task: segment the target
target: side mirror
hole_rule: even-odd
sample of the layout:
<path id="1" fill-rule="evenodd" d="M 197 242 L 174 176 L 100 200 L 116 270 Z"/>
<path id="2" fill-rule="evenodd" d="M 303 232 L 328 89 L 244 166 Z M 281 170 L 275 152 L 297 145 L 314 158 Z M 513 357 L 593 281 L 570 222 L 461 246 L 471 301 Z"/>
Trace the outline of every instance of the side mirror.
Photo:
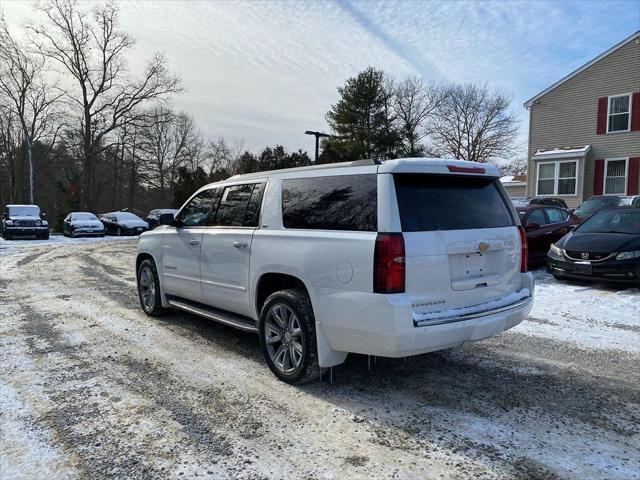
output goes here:
<path id="1" fill-rule="evenodd" d="M 528 223 L 525 228 L 526 231 L 532 231 L 537 229 L 540 228 L 540 224 L 533 222 L 532 223 Z"/>
<path id="2" fill-rule="evenodd" d="M 42 219 L 46 218 L 46 213 L 42 212 L 41 213 L 41 217 Z"/>
<path id="3" fill-rule="evenodd" d="M 174 225 L 175 218 L 173 213 L 164 213 L 162 214 L 161 214 L 158 220 L 159 225 Z"/>

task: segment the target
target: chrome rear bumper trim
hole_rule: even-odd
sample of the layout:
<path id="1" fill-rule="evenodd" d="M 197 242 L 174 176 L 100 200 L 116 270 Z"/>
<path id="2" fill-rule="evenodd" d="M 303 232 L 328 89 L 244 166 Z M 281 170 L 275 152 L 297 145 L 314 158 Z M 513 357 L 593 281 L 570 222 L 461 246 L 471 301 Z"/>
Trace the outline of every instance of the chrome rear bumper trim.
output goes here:
<path id="1" fill-rule="evenodd" d="M 458 316 L 452 316 L 434 319 L 421 320 L 421 321 L 414 320 L 414 326 L 419 327 L 439 325 L 464 321 L 488 316 L 505 312 L 507 311 L 525 307 L 534 299 L 530 296 L 517 301 L 512 304 L 501 307 L 495 309 Z"/>

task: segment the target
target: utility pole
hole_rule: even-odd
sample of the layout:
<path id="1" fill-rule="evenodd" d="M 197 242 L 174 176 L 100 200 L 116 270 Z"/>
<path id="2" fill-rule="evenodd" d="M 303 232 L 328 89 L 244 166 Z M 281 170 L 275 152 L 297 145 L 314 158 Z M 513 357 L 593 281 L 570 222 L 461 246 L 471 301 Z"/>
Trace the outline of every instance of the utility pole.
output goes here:
<path id="1" fill-rule="evenodd" d="M 304 132 L 304 133 L 308 135 L 312 135 L 315 136 L 315 158 L 314 163 L 316 163 L 317 165 L 319 153 L 319 138 L 322 137 L 330 137 L 330 135 L 328 134 L 317 131 L 312 131 L 308 130 Z"/>

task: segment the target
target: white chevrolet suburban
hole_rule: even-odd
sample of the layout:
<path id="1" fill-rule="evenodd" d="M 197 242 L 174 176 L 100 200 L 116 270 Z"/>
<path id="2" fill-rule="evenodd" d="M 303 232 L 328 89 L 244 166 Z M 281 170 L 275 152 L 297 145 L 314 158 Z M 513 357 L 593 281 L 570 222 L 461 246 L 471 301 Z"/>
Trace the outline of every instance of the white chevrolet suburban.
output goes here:
<path id="1" fill-rule="evenodd" d="M 203 187 L 194 194 L 175 215 L 160 217 L 161 226 L 140 236 L 136 261 L 137 283 L 142 308 L 148 315 L 157 316 L 169 308 L 181 309 L 243 330 L 258 333 L 265 360 L 275 375 L 288 383 L 306 382 L 318 376 L 320 369 L 342 363 L 349 352 L 390 357 L 402 357 L 430 352 L 489 337 L 519 324 L 528 314 L 532 305 L 534 281 L 527 269 L 526 238 L 516 214 L 499 181 L 497 169 L 490 165 L 454 160 L 414 158 L 380 162 L 360 161 L 241 175 Z"/>

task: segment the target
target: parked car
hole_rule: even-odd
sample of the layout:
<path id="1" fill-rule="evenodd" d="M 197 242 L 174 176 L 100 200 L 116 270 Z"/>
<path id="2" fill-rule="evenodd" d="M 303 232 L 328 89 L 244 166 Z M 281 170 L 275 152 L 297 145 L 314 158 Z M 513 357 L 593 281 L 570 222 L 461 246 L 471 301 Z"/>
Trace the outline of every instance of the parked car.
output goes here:
<path id="1" fill-rule="evenodd" d="M 526 236 L 500 182 L 497 170 L 491 165 L 444 159 L 400 159 L 377 163 L 365 161 L 247 174 L 205 186 L 196 192 L 175 216 L 161 216 L 162 226 L 140 236 L 136 260 L 137 282 L 141 308 L 152 317 L 172 306 L 246 331 L 258 333 L 263 354 L 272 372 L 284 382 L 297 383 L 315 378 L 321 368 L 343 363 L 349 351 L 395 358 L 416 355 L 488 337 L 519 324 L 532 308 L 533 278 L 527 271 Z"/>
<path id="2" fill-rule="evenodd" d="M 125 235 L 138 235 L 148 230 L 148 224 L 138 216 L 130 212 L 119 211 L 104 214 L 100 216 L 100 220 L 104 225 L 106 235 L 107 234 L 122 236 Z"/>
<path id="3" fill-rule="evenodd" d="M 21 205 L 13 204 L 11 205 L 6 205 L 2 215 L 0 226 L 0 230 L 3 238 L 7 240 L 17 237 L 35 237 L 41 239 L 49 239 L 49 226 L 44 214 L 37 205 Z"/>
<path id="4" fill-rule="evenodd" d="M 146 220 L 149 226 L 149 230 L 156 228 L 159 224 L 159 219 L 162 214 L 171 214 L 175 215 L 178 211 L 177 209 L 155 209 L 151 210 L 146 218 Z"/>
<path id="5" fill-rule="evenodd" d="M 538 205 L 553 206 L 565 209 L 568 209 L 566 202 L 563 199 L 554 197 L 544 197 L 538 196 L 540 197 L 532 197 L 529 201 L 529 205 Z"/>
<path id="6" fill-rule="evenodd" d="M 603 195 L 599 196 L 593 196 L 581 203 L 579 207 L 573 212 L 580 220 L 581 223 L 600 210 L 617 207 L 623 207 L 627 206 L 640 207 L 640 195 L 629 196 L 609 195 Z"/>
<path id="7" fill-rule="evenodd" d="M 73 212 L 68 214 L 63 223 L 63 235 L 73 237 L 88 235 L 89 236 L 105 236 L 105 228 L 103 223 L 99 220 L 97 216 L 89 212 Z"/>
<path id="8" fill-rule="evenodd" d="M 542 197 L 538 196 L 538 197 L 527 198 L 519 197 L 512 198 L 512 202 L 515 207 L 523 207 L 531 205 L 541 205 L 552 206 L 565 209 L 568 209 L 566 202 L 562 199 L 554 197 Z"/>
<path id="9" fill-rule="evenodd" d="M 556 242 L 570 231 L 573 227 L 573 222 L 570 214 L 566 209 L 537 205 L 539 206 L 517 207 L 516 210 L 526 231 L 528 254 L 528 261 L 530 265 L 545 263 L 550 246 L 553 242 Z"/>
<path id="10" fill-rule="evenodd" d="M 551 245 L 548 255 L 547 269 L 557 278 L 569 278 L 623 282 L 640 285 L 640 209 L 631 207 L 600 210 L 558 242 Z"/>

